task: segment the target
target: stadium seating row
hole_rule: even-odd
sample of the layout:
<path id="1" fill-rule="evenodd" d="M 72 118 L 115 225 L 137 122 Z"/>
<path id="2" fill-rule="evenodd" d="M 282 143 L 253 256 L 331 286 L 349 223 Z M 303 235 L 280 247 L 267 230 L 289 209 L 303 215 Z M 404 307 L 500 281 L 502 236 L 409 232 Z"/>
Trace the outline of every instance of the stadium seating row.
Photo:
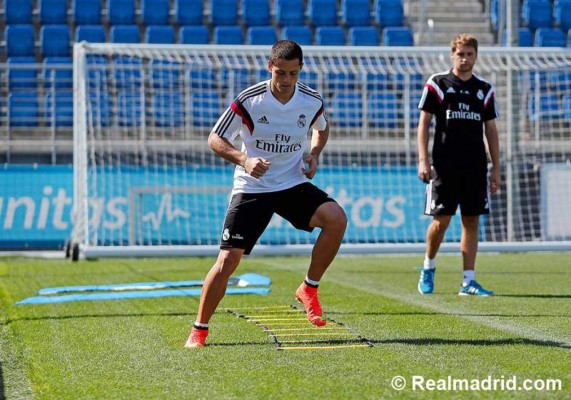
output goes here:
<path id="1" fill-rule="evenodd" d="M 272 25 L 285 26 L 300 26 L 308 24 L 315 26 L 335 26 L 342 25 L 346 27 L 378 25 L 378 27 L 403 26 L 403 8 L 401 0 L 341 0 L 339 7 L 337 0 L 273 0 L 274 11 L 270 10 L 270 0 L 209 0 L 205 2 L 198 0 L 174 0 L 171 9 L 170 0 L 107 0 L 105 9 L 102 1 L 88 0 L 72 0 L 69 8 L 66 0 L 38 0 L 38 8 L 35 13 L 33 8 L 34 0 L 5 0 L 5 15 L 7 24 L 32 24 L 35 14 L 41 25 L 52 24 L 97 25 L 107 21 L 110 25 L 132 25 L 140 23 L 145 26 L 152 25 L 200 25 L 207 24 L 212 26 L 233 25 L 243 24 L 247 27 Z"/>
<path id="2" fill-rule="evenodd" d="M 178 92 L 155 93 L 151 98 L 146 100 L 146 108 L 143 103 L 141 94 L 131 91 L 120 91 L 116 97 L 116 104 L 112 104 L 111 98 L 107 93 L 91 96 L 91 123 L 96 126 L 107 126 L 114 124 L 125 127 L 141 125 L 143 113 L 147 116 L 145 120 L 148 125 L 159 127 L 174 127 L 184 125 L 187 117 L 191 119 L 191 125 L 199 127 L 211 127 L 219 116 L 222 99 L 214 92 L 195 92 L 190 94 L 189 109 L 185 110 L 184 96 Z M 71 127 L 73 122 L 73 98 L 71 92 L 48 92 L 42 101 L 36 92 L 14 92 L 8 95 L 8 125 L 12 127 L 23 127 L 38 126 L 40 119 L 44 120 L 48 127 Z M 398 126 L 403 108 L 395 93 L 377 93 L 370 93 L 368 98 L 369 122 L 371 127 L 393 128 Z M 333 96 L 331 107 L 332 120 L 338 127 L 354 127 L 362 124 L 363 105 L 360 93 L 350 92 Z M 115 121 L 112 121 L 111 107 L 116 110 Z M 417 114 L 414 103 L 410 108 Z"/>
<path id="3" fill-rule="evenodd" d="M 413 32 L 407 27 L 390 27 L 382 29 L 382 35 L 376 27 L 349 27 L 348 38 L 344 28 L 339 26 L 319 27 L 315 29 L 315 39 L 311 28 L 304 26 L 282 28 L 282 37 L 298 41 L 302 44 L 335 45 L 364 45 L 413 46 Z M 182 43 L 207 44 L 211 42 L 207 27 L 203 25 L 181 27 L 178 32 L 178 42 L 176 37 L 177 33 L 173 27 L 168 25 L 147 26 L 144 33 L 144 43 Z M 241 26 L 219 26 L 214 29 L 214 44 L 273 44 L 278 38 L 278 34 L 274 26 L 258 26 L 248 28 L 245 36 Z M 71 29 L 66 25 L 43 25 L 40 31 L 39 50 L 42 57 L 65 57 L 71 55 Z M 8 25 L 5 30 L 7 57 L 36 56 L 36 40 L 34 27 L 30 25 Z M 105 28 L 101 25 L 81 25 L 75 29 L 74 40 L 101 43 L 107 41 Z M 135 25 L 128 26 L 113 26 L 110 31 L 110 41 L 116 43 L 139 43 L 141 38 L 139 28 Z"/>
<path id="4" fill-rule="evenodd" d="M 571 30 L 571 0 L 555 0 L 552 2 L 548 0 L 523 0 L 521 7 L 521 14 L 520 25 L 528 29 L 533 33 L 539 28 L 558 28 L 564 32 Z M 500 0 L 491 0 L 490 9 L 490 18 L 492 27 L 495 31 L 499 31 L 500 18 L 500 14 L 505 15 L 505 10 L 500 10 Z"/>
<path id="5" fill-rule="evenodd" d="M 189 123 L 197 127 L 211 127 L 219 116 L 219 110 L 222 105 L 220 97 L 216 93 L 210 92 L 192 93 L 188 109 L 185 110 L 183 94 L 175 92 L 158 93 L 149 98 L 145 108 L 141 94 L 127 91 L 117 93 L 116 104 L 112 105 L 110 98 L 107 94 L 102 93 L 91 98 L 90 125 L 106 127 L 113 124 L 123 127 L 140 126 L 144 121 L 148 126 L 161 127 L 177 127 Z M 38 126 L 40 120 L 45 121 L 47 127 L 71 127 L 73 123 L 73 114 L 72 93 L 68 92 L 47 93 L 42 102 L 37 93 L 29 92 L 23 93 L 15 92 L 8 95 L 7 118 L 9 127 L 23 127 Z M 403 104 L 394 93 L 386 93 L 373 92 L 367 96 L 367 120 L 370 128 L 396 128 L 403 120 Z M 361 127 L 363 122 L 364 104 L 361 92 L 336 93 L 332 98 L 330 111 L 332 123 L 339 128 Z M 571 123 L 571 94 L 565 94 L 561 99 L 555 93 L 542 93 L 538 99 L 531 96 L 528 100 L 528 110 L 531 121 L 546 119 L 554 120 L 563 119 Z M 411 127 L 417 124 L 418 112 L 416 108 L 416 98 L 409 104 Z M 112 119 L 111 107 L 115 107 L 116 113 Z"/>
<path id="6" fill-rule="evenodd" d="M 528 28 L 524 27 L 520 27 L 518 31 L 518 46 L 523 47 L 530 47 L 534 46 L 539 47 L 571 47 L 571 28 L 566 33 L 558 28 L 537 28 L 534 33 Z M 507 45 L 508 41 L 507 32 L 503 31 L 502 44 Z"/>

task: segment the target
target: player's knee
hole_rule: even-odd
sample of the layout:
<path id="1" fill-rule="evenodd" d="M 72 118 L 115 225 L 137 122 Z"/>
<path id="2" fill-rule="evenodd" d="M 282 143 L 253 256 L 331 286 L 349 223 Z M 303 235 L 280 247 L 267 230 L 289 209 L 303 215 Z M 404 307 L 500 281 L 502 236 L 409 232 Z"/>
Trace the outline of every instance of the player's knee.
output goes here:
<path id="1" fill-rule="evenodd" d="M 342 207 L 337 204 L 332 202 L 330 205 L 327 216 L 327 226 L 340 232 L 344 233 L 346 229 L 348 221 L 345 212 Z"/>
<path id="2" fill-rule="evenodd" d="M 221 251 L 219 255 L 216 264 L 217 275 L 218 274 L 222 276 L 229 277 L 236 269 L 241 259 L 241 254 L 237 254 L 231 251 Z"/>

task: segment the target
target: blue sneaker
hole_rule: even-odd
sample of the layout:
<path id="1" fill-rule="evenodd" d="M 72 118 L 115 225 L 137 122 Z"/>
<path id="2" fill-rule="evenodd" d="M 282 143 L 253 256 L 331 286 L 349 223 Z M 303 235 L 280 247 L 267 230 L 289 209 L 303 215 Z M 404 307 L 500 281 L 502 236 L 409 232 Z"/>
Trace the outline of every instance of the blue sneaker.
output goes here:
<path id="1" fill-rule="evenodd" d="M 471 280 L 467 286 L 462 286 L 459 291 L 458 294 L 464 296 L 474 295 L 475 296 L 490 296 L 494 295 L 494 292 L 485 289 L 479 284 L 474 280 Z"/>
<path id="2" fill-rule="evenodd" d="M 435 269 L 426 269 L 422 268 L 418 284 L 418 289 L 419 293 L 424 294 L 431 294 L 434 289 L 434 281 Z"/>

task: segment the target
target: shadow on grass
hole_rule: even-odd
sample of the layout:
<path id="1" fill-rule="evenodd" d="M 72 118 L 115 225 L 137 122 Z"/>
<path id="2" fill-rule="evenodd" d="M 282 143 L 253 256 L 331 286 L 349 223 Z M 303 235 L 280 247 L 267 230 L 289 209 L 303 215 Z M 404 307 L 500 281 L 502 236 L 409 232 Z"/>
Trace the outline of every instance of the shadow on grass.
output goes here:
<path id="1" fill-rule="evenodd" d="M 423 338 L 401 338 L 397 339 L 375 340 L 370 341 L 375 344 L 399 344 L 427 346 L 434 345 L 457 345 L 480 346 L 496 346 L 523 345 L 560 348 L 568 350 L 571 350 L 571 346 L 569 343 L 565 343 L 548 340 L 542 340 L 521 338 L 501 339 L 486 340 L 478 339 L 473 340 L 459 339 Z"/>

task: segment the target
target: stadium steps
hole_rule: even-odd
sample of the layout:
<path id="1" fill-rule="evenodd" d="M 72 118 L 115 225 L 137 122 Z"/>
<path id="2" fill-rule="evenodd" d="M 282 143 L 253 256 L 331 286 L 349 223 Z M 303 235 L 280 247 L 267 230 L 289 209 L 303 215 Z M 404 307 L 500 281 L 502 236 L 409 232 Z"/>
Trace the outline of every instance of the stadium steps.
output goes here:
<path id="1" fill-rule="evenodd" d="M 430 19 L 434 21 L 434 28 L 432 36 L 428 34 L 428 27 L 425 25 L 424 29 L 419 29 L 419 19 L 422 12 L 420 6 L 420 2 L 410 2 L 406 3 L 405 13 L 415 30 L 415 44 L 418 46 L 428 45 L 443 46 L 448 46 L 452 38 L 459 33 L 465 32 L 475 34 L 481 46 L 492 46 L 496 44 L 496 37 L 491 28 L 489 21 L 489 16 L 482 3 L 468 0 L 463 0 L 452 2 L 444 2 L 437 0 L 426 0 L 426 8 L 425 10 L 426 20 Z"/>

